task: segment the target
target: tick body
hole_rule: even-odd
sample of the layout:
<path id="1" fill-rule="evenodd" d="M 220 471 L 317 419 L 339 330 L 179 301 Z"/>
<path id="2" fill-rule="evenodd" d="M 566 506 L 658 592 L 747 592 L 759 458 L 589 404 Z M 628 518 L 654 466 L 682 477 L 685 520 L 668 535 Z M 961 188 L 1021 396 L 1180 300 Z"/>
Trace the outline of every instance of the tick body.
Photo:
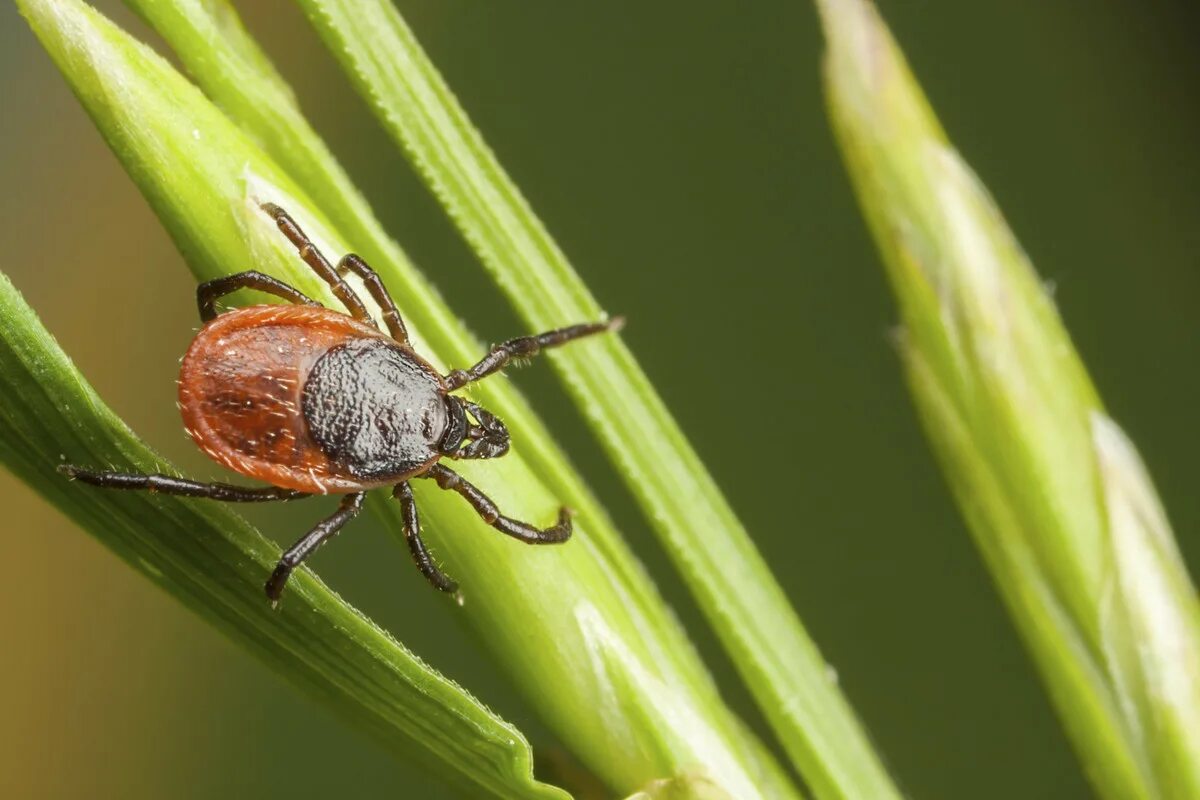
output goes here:
<path id="1" fill-rule="evenodd" d="M 542 529 L 505 517 L 483 493 L 440 462 L 446 459 L 483 459 L 501 456 L 509 450 L 508 430 L 494 414 L 450 392 L 502 369 L 511 359 L 535 356 L 540 350 L 617 327 L 621 319 L 574 326 L 498 344 L 476 366 L 443 376 L 411 348 L 402 319 L 378 276 L 358 257 L 350 254 L 331 266 L 282 208 L 269 204 L 263 206 L 305 261 L 331 288 L 350 314 L 326 308 L 286 284 L 253 271 L 201 283 L 196 294 L 203 326 L 183 358 L 179 382 L 179 403 L 186 430 L 200 448 L 223 466 L 269 486 L 247 487 L 190 481 L 162 475 L 96 471 L 69 465 L 59 468 L 68 476 L 100 487 L 156 491 L 233 502 L 281 501 L 326 494 L 343 495 L 338 510 L 286 551 L 266 584 L 267 597 L 277 602 L 293 569 L 359 513 L 366 490 L 390 486 L 401 505 L 406 538 L 417 566 L 436 588 L 455 593 L 457 585 L 437 568 L 421 540 L 419 518 L 408 480 L 433 479 L 442 488 L 458 492 L 486 522 L 506 534 L 531 544 L 560 543 L 571 537 L 570 515 L 563 508 L 555 525 Z M 287 299 L 290 305 L 259 305 L 217 314 L 216 300 L 244 287 Z M 344 275 L 357 274 L 381 310 L 387 333 L 380 332 Z"/>
<path id="2" fill-rule="evenodd" d="M 449 422 L 445 383 L 439 374 L 413 351 L 348 316 L 319 306 L 252 306 L 220 315 L 201 330 L 182 361 L 178 397 L 185 427 L 202 451 L 227 468 L 274 485 L 313 494 L 355 491 L 395 484 L 427 469 L 444 454 L 440 447 Z"/>

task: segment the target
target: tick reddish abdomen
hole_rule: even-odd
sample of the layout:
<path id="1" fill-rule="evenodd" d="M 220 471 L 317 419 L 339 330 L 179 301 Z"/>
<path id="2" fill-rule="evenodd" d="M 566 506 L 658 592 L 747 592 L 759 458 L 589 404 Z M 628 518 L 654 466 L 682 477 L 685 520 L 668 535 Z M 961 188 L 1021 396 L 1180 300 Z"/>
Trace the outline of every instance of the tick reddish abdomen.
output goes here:
<path id="1" fill-rule="evenodd" d="M 278 486 L 314 493 L 348 492 L 395 483 L 397 475 L 356 475 L 354 465 L 331 457 L 314 437 L 304 410 L 304 389 L 318 361 L 335 348 L 373 346 L 396 348 L 395 342 L 374 329 L 340 313 L 322 307 L 269 305 L 243 308 L 217 316 L 199 332 L 182 361 L 179 384 L 179 400 L 185 428 L 205 454 L 238 473 Z M 436 453 L 418 454 L 413 464 L 422 469 L 436 460 Z M 402 357 L 424 369 L 427 365 L 404 347 Z M 431 369 L 423 370 L 440 386 L 440 379 Z"/>

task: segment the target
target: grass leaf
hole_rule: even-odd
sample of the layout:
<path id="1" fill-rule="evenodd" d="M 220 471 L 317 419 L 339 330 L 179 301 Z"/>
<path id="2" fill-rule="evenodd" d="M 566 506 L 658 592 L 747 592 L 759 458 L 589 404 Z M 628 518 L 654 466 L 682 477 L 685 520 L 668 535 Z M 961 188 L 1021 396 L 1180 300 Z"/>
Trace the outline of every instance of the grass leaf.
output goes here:
<path id="1" fill-rule="evenodd" d="M 530 750 L 522 735 L 462 689 L 432 669 L 309 574 L 297 574 L 289 587 L 289 601 L 276 611 L 263 599 L 262 584 L 278 557 L 278 548 L 226 507 L 148 493 L 97 491 L 71 482 L 55 470 L 59 463 L 113 465 L 121 469 L 174 472 L 150 451 L 99 399 L 4 275 L 0 276 L 0 461 L 135 568 L 293 682 L 309 691 L 396 754 L 426 760 L 430 769 L 472 796 L 539 798 L 567 797 L 562 791 L 533 782 Z"/>
<path id="2" fill-rule="evenodd" d="M 900 305 L 904 325 L 900 347 L 918 409 L 963 512 L 1046 684 L 1057 711 L 1099 793 L 1110 800 L 1200 797 L 1200 606 L 1151 483 L 1133 445 L 1107 415 L 1046 290 L 989 195 L 951 146 L 874 6 L 864 0 L 820 0 L 827 41 L 826 80 L 835 131 Z"/>
<path id="3" fill-rule="evenodd" d="M 826 665 L 746 532 L 627 348 L 615 337 L 589 347 L 564 350 L 549 356 L 645 511 L 797 768 L 821 798 L 894 797 L 898 795 L 847 703 L 827 677 Z M 298 0 L 328 45 L 530 328 L 539 330 L 602 315 L 599 306 L 476 131 L 394 7 L 383 0 Z"/>
<path id="4" fill-rule="evenodd" d="M 530 548 L 495 534 L 458 498 L 417 480 L 426 534 L 440 561 L 463 584 L 466 601 L 460 612 L 567 746 L 614 790 L 629 793 L 659 780 L 697 773 L 732 797 L 792 797 L 796 794 L 765 752 L 721 703 L 711 682 L 673 618 L 605 518 L 580 487 L 575 490 L 590 504 L 579 508 L 575 538 L 563 547 Z M 349 250 L 345 231 L 254 140 L 268 142 L 268 136 L 243 132 L 166 63 L 77 0 L 22 0 L 21 6 L 106 139 L 158 214 L 197 277 L 210 278 L 253 265 L 329 303 L 329 292 L 312 277 L 258 206 L 262 200 L 288 208 L 323 251 L 335 257 Z M 493 496 L 506 513 L 536 522 L 554 518 L 561 486 L 579 486 L 538 425 L 514 430 L 517 446 L 502 462 L 463 464 L 460 472 Z M 246 38 L 216 36 L 208 80 L 215 81 L 232 63 L 265 97 L 290 102 L 280 82 Z M 409 307 L 413 299 L 397 292 L 420 350 L 443 367 L 455 354 L 455 342 L 470 341 L 463 331 L 446 334 L 452 315 L 440 305 L 434 313 Z M 393 290 L 405 280 L 416 286 L 410 267 L 373 227 L 367 244 L 383 253 L 380 271 Z M 381 497 L 372 501 L 394 532 L 399 531 L 397 510 Z M 175 18 L 179 24 L 202 23 L 207 6 L 188 6 L 194 14 Z M 341 195 L 329 204 L 343 218 L 351 204 Z M 506 416 L 525 407 L 514 401 L 492 409 Z M 312 146 L 307 126 L 288 142 Z M 327 152 L 321 153 L 327 178 L 336 168 Z M 323 179 L 297 171 L 310 185 Z M 544 479 L 539 472 L 552 469 L 561 477 Z"/>

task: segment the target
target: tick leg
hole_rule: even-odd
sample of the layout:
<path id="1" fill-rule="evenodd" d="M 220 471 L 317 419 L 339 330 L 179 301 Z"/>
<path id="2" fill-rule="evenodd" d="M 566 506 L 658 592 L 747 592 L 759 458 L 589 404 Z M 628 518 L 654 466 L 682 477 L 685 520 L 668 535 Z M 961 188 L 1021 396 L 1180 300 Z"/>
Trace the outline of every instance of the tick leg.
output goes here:
<path id="1" fill-rule="evenodd" d="M 160 474 L 125 473 L 109 471 L 95 471 L 67 464 L 58 466 L 58 471 L 70 478 L 98 487 L 131 490 L 141 490 L 188 497 L 212 499 L 224 502 L 263 502 L 292 500 L 312 496 L 307 493 L 279 487 L 245 487 L 222 483 L 203 483 Z"/>
<path id="2" fill-rule="evenodd" d="M 298 250 L 301 258 L 320 277 L 328 283 L 334 294 L 355 319 L 373 326 L 375 325 L 362 301 L 348 284 L 316 247 L 286 211 L 273 203 L 263 203 L 261 207 L 273 218 L 281 231 Z"/>
<path id="3" fill-rule="evenodd" d="M 434 563 L 420 535 L 420 526 L 417 506 L 409 483 L 405 482 L 396 485 L 392 494 L 400 503 L 405 537 L 414 561 L 421 572 L 432 585 L 443 592 L 452 593 L 457 591 L 457 583 L 442 573 Z"/>
<path id="4" fill-rule="evenodd" d="M 446 376 L 447 390 L 452 391 L 472 382 L 482 379 L 502 369 L 513 359 L 530 358 L 537 355 L 541 350 L 559 346 L 576 339 L 607 331 L 619 329 L 625 320 L 621 317 L 616 317 L 607 321 L 570 326 L 535 335 L 518 337 L 493 347 L 489 354 L 468 370 L 455 369 Z"/>
<path id="5" fill-rule="evenodd" d="M 266 594 L 273 603 L 277 603 L 292 572 L 319 547 L 338 533 L 344 525 L 357 516 L 362 508 L 365 492 L 346 494 L 340 504 L 338 511 L 318 524 L 284 553 L 265 585 Z"/>
<path id="6" fill-rule="evenodd" d="M 383 320 L 392 338 L 404 345 L 408 340 L 408 334 L 402 318 L 393 300 L 379 276 L 365 261 L 355 254 L 347 254 L 338 263 L 336 268 L 339 275 L 351 272 L 359 277 L 370 294 L 383 313 Z"/>
<path id="7" fill-rule="evenodd" d="M 558 523 L 546 529 L 540 529 L 525 523 L 501 515 L 495 503 L 476 487 L 448 468 L 440 464 L 435 464 L 418 477 L 435 479 L 441 489 L 453 490 L 463 496 L 486 523 L 505 534 L 529 544 L 551 544 L 564 542 L 570 538 L 572 531 L 570 512 L 565 508 L 560 509 Z"/>
<path id="8" fill-rule="evenodd" d="M 240 289 L 252 289 L 277 296 L 296 304 L 316 306 L 319 304 L 291 286 L 270 276 L 257 271 L 246 271 L 232 275 L 207 281 L 197 286 L 197 303 L 201 320 L 205 322 L 209 321 L 217 316 L 216 301 L 222 297 Z"/>

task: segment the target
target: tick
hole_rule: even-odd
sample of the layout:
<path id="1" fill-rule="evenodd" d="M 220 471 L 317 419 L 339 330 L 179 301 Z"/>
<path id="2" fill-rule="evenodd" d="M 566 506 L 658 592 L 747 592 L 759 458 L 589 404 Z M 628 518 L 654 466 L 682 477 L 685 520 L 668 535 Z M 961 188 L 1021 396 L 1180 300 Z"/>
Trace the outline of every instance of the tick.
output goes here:
<path id="1" fill-rule="evenodd" d="M 400 504 L 405 536 L 416 566 L 436 588 L 453 594 L 458 586 L 435 565 L 421 538 L 418 511 L 410 485 L 412 479 L 431 479 L 441 488 L 459 493 L 491 527 L 528 544 L 564 543 L 573 532 L 569 511 L 561 508 L 555 525 L 541 529 L 503 515 L 485 494 L 442 463 L 444 459 L 489 459 L 505 455 L 510 445 L 509 431 L 497 416 L 452 392 L 501 370 L 511 362 L 582 337 L 617 329 L 622 319 L 571 326 L 498 344 L 475 366 L 443 376 L 411 347 L 403 320 L 379 276 L 359 256 L 347 254 L 333 267 L 285 211 L 273 204 L 262 205 L 305 262 L 331 289 L 350 314 L 326 308 L 287 284 L 255 270 L 203 282 L 196 291 L 202 327 L 183 358 L 179 381 L 179 404 L 186 430 L 201 450 L 228 469 L 271 485 L 260 488 L 192 481 L 161 474 L 122 473 L 62 465 L 60 471 L 74 479 L 99 487 L 143 490 L 229 502 L 287 501 L 326 493 L 343 495 L 338 509 L 285 551 L 264 587 L 269 600 L 277 603 L 293 570 L 360 512 L 367 490 L 388 486 Z M 291 305 L 255 305 L 218 314 L 216 300 L 239 289 L 252 289 L 280 297 Z M 381 332 L 360 298 L 343 277 L 356 274 L 381 311 L 388 335 Z"/>

